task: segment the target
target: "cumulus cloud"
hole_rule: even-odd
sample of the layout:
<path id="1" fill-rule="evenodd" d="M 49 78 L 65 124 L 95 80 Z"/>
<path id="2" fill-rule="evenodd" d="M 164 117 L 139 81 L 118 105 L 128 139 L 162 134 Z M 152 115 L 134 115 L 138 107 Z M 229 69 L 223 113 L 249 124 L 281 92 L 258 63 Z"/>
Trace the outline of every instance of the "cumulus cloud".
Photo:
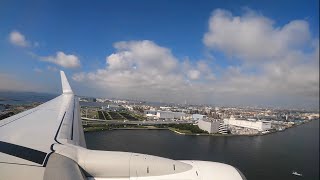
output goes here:
<path id="1" fill-rule="evenodd" d="M 274 21 L 250 10 L 239 16 L 234 16 L 228 11 L 219 9 L 213 12 L 209 20 L 209 28 L 203 39 L 205 46 L 212 51 L 213 57 L 215 52 L 221 52 L 231 59 L 237 61 L 236 65 L 230 65 L 226 67 L 208 63 L 211 60 L 199 60 L 179 59 L 167 48 L 148 40 L 138 41 L 122 41 L 114 44 L 115 52 L 106 56 L 106 66 L 95 71 L 77 73 L 73 75 L 74 81 L 85 82 L 99 91 L 101 95 L 117 97 L 135 98 L 156 101 L 181 102 L 185 101 L 199 103 L 242 105 L 280 105 L 296 107 L 313 106 L 318 106 L 319 92 L 319 45 L 313 46 L 318 39 L 312 38 L 307 21 L 301 20 L 293 20 L 282 26 L 276 27 Z"/>
<path id="2" fill-rule="evenodd" d="M 193 80 L 199 79 L 200 75 L 200 71 L 192 69 L 193 70 L 189 70 L 188 75 L 189 78 Z"/>
<path id="3" fill-rule="evenodd" d="M 203 42 L 209 48 L 226 53 L 227 55 L 232 56 L 246 60 L 260 60 L 262 61 L 267 59 L 276 58 L 285 55 L 288 51 L 302 49 L 306 44 L 310 42 L 310 34 L 308 22 L 301 20 L 294 20 L 281 27 L 276 27 L 274 21 L 251 10 L 247 10 L 242 16 L 233 16 L 231 12 L 220 9 L 217 10 L 213 11 L 212 15 L 209 20 L 209 31 L 204 35 Z"/>
<path id="4" fill-rule="evenodd" d="M 109 56 L 108 56 L 106 60 L 109 66 L 109 69 L 114 70 L 136 68 L 143 69 L 149 71 L 153 71 L 154 73 L 160 71 L 171 71 L 176 68 L 177 64 L 177 60 L 171 53 L 169 49 L 162 47 L 157 45 L 151 41 L 146 40 L 144 41 L 140 41 L 118 42 L 114 44 L 114 46 L 118 52 Z"/>
<path id="5" fill-rule="evenodd" d="M 76 81 L 80 82 L 84 80 L 85 80 L 86 76 L 86 74 L 82 72 L 81 73 L 77 73 L 72 76 L 72 79 Z"/>
<path id="6" fill-rule="evenodd" d="M 319 94 L 319 56 L 317 55 L 319 51 L 319 46 L 312 47 L 313 42 L 319 42 L 317 38 L 312 38 L 309 27 L 308 22 L 304 20 L 293 20 L 281 27 L 274 27 L 274 21 L 251 10 L 248 11 L 241 16 L 234 16 L 229 11 L 218 9 L 213 12 L 209 20 L 209 30 L 204 36 L 203 41 L 206 46 L 213 51 L 223 52 L 232 59 L 240 60 L 240 65 L 226 69 L 226 73 L 222 77 L 221 81 L 217 82 L 219 88 L 215 89 L 221 93 L 233 94 L 236 96 L 252 96 L 255 94 L 261 98 L 287 99 L 291 99 L 291 103 L 297 103 L 301 100 L 308 101 L 314 104 L 318 104 Z"/>
<path id="7" fill-rule="evenodd" d="M 16 46 L 25 47 L 31 46 L 30 45 L 30 43 L 28 42 L 23 34 L 15 30 L 13 31 L 9 34 L 9 39 L 10 43 Z"/>
<path id="8" fill-rule="evenodd" d="M 79 59 L 76 55 L 68 54 L 70 55 L 63 53 L 65 52 L 59 51 L 58 51 L 55 56 L 38 57 L 42 61 L 50 62 L 65 68 L 76 68 L 81 66 L 81 64 Z"/>
<path id="9" fill-rule="evenodd" d="M 191 66 L 182 69 L 183 63 L 174 56 L 169 49 L 158 45 L 152 41 L 144 40 L 142 41 L 128 41 L 118 42 L 114 44 L 116 52 L 106 57 L 106 67 L 90 73 L 78 73 L 74 74 L 73 79 L 80 82 L 89 82 L 102 91 L 114 96 L 118 96 L 134 98 L 140 98 L 152 100 L 172 100 L 172 95 L 175 94 L 183 98 L 181 92 L 185 90 L 189 91 L 188 87 L 193 83 L 191 81 L 195 79 L 202 79 L 201 70 L 197 68 L 191 69 Z"/>

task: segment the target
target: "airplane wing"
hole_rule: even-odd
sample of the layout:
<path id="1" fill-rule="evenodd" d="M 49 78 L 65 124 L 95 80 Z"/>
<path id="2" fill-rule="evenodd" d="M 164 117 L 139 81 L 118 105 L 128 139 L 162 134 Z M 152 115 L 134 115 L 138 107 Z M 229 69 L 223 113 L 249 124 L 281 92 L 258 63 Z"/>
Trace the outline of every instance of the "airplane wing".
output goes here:
<path id="1" fill-rule="evenodd" d="M 56 144 L 71 144 L 83 147 L 86 147 L 80 116 L 79 107 L 79 102 L 77 97 L 75 97 L 63 71 L 60 71 L 61 77 L 63 94 L 39 106 L 16 115 L 10 117 L 0 121 L 0 179 L 2 179 L 4 174 L 8 174 L 7 179 L 17 179 L 17 173 L 4 173 L 3 171 L 10 172 L 13 168 L 15 172 L 18 168 L 29 172 L 20 177 L 23 179 L 43 179 L 44 172 L 49 158 L 54 151 L 52 147 Z M 26 178 L 26 174 L 31 176 L 30 178 Z M 11 178 L 11 174 L 14 178 Z"/>
<path id="2" fill-rule="evenodd" d="M 91 180 L 207 180 L 211 179 L 224 180 L 246 180 L 240 171 L 229 165 L 214 162 L 198 161 L 181 161 L 143 154 L 128 152 L 102 151 L 92 150 L 86 149 L 85 139 L 81 122 L 79 103 L 70 86 L 64 72 L 60 71 L 63 92 L 60 96 L 37 107 L 0 121 L 0 180 L 15 180 L 19 179 L 36 180 L 82 180 L 86 179 Z"/>

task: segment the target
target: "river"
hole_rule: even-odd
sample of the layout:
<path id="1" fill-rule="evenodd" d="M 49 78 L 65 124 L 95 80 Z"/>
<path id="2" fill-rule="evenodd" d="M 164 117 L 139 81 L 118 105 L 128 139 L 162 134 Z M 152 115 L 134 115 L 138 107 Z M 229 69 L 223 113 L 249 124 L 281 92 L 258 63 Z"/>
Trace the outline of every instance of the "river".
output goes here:
<path id="1" fill-rule="evenodd" d="M 191 159 L 194 160 L 200 160 L 213 161 L 225 163 L 232 165 L 240 169 L 244 173 L 248 180 L 290 180 L 296 179 L 319 180 L 319 121 L 317 120 L 311 122 L 285 131 L 262 136 L 247 137 L 247 136 L 222 137 L 206 136 L 191 136 L 179 135 L 167 130 L 117 130 L 97 132 L 89 132 L 85 134 L 88 149 L 134 152 L 160 156 L 174 159 L 185 160 Z M 303 177 L 298 177 L 291 175 L 292 171 L 296 171 L 303 174 Z"/>

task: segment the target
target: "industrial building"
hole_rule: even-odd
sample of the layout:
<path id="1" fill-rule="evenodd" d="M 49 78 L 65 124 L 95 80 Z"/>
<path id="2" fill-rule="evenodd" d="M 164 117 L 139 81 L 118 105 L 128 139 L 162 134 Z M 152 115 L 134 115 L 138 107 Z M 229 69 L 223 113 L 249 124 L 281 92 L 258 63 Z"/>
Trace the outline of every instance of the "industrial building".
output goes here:
<path id="1" fill-rule="evenodd" d="M 206 131 L 210 133 L 218 133 L 219 131 L 220 121 L 216 120 L 212 120 L 202 119 L 203 120 L 199 120 L 198 123 L 198 127 L 201 129 Z"/>
<path id="2" fill-rule="evenodd" d="M 145 111 L 145 115 L 150 118 L 165 120 L 180 119 L 180 120 L 185 119 L 186 115 L 185 113 L 181 112 L 162 111 L 155 111 L 147 110 L 149 111 Z"/>
<path id="3" fill-rule="evenodd" d="M 157 111 L 156 117 L 159 119 L 174 119 L 174 113 L 170 111 Z"/>
<path id="4" fill-rule="evenodd" d="M 193 114 L 192 117 L 193 120 L 202 120 L 206 118 L 207 116 L 206 115 L 198 114 Z"/>
<path id="5" fill-rule="evenodd" d="M 183 118 L 187 115 L 186 114 L 182 112 L 178 112 L 164 111 L 157 111 L 156 117 L 159 119 L 181 119 L 179 120 L 185 119 Z"/>
<path id="6" fill-rule="evenodd" d="M 186 113 L 182 112 L 173 112 L 174 116 L 174 119 L 181 119 L 179 120 L 185 119 L 186 115 Z"/>
<path id="7" fill-rule="evenodd" d="M 224 124 L 227 125 L 232 125 L 234 126 L 246 128 L 253 129 L 260 131 L 265 131 L 271 129 L 271 122 L 267 121 L 256 121 L 242 120 L 238 120 L 232 117 L 228 118 L 230 119 L 224 119 Z"/>

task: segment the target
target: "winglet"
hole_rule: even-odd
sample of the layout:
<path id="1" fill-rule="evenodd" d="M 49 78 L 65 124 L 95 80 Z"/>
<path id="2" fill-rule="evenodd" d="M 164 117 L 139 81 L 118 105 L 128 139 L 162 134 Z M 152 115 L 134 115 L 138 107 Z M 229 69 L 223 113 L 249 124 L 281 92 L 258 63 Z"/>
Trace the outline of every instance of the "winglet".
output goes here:
<path id="1" fill-rule="evenodd" d="M 73 92 L 71 88 L 64 72 L 65 71 L 60 71 L 61 78 L 62 88 L 63 94 L 70 94 L 70 93 L 72 94 Z"/>

